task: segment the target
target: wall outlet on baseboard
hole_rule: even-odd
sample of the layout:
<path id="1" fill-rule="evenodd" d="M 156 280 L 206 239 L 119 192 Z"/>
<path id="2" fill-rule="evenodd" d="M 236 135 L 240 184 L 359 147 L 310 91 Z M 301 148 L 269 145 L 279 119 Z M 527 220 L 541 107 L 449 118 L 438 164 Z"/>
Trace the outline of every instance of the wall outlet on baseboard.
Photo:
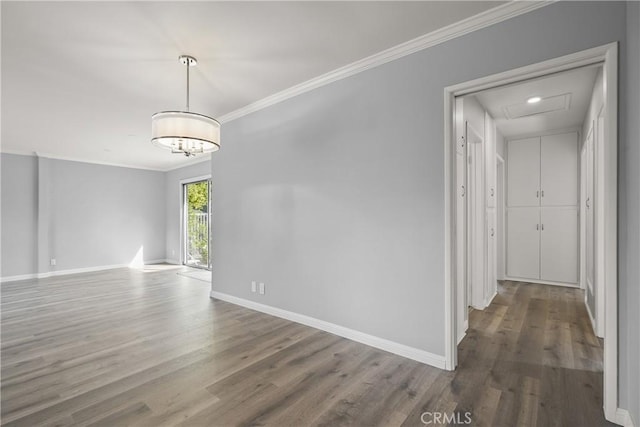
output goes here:
<path id="1" fill-rule="evenodd" d="M 259 294 L 264 295 L 265 293 L 265 284 L 262 282 L 260 282 L 259 285 Z"/>
<path id="2" fill-rule="evenodd" d="M 50 261 L 50 266 L 56 266 L 56 260 L 55 258 L 51 258 Z"/>
<path id="3" fill-rule="evenodd" d="M 255 293 L 257 290 L 257 286 L 255 281 L 252 281 L 251 284 L 251 292 Z"/>

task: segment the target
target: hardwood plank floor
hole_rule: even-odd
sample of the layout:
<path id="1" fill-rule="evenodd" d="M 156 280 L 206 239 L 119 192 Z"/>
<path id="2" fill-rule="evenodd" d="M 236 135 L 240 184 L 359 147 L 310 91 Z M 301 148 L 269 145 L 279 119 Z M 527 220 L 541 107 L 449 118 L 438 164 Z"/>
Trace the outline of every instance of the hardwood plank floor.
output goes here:
<path id="1" fill-rule="evenodd" d="M 459 347 L 459 368 L 449 373 L 311 328 L 209 298 L 209 283 L 177 274 L 181 269 L 161 268 L 144 271 L 124 269 L 37 280 L 5 283 L 1 285 L 1 421 L 6 426 L 129 426 L 216 426 L 249 425 L 297 426 L 315 425 L 416 426 L 435 420 L 424 412 L 443 412 L 463 422 L 468 411 L 474 426 L 605 426 L 602 410 L 602 345 L 593 333 L 578 289 L 509 282 L 501 283 L 497 297 L 486 310 L 470 312 L 470 329 Z"/>

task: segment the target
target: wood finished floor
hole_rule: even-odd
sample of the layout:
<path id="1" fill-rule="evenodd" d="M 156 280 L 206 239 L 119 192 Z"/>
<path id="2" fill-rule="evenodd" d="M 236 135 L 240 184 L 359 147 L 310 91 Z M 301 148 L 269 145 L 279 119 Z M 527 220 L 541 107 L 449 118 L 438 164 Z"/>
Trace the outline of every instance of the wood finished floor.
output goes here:
<path id="1" fill-rule="evenodd" d="M 209 284 L 165 270 L 150 272 L 123 269 L 40 280 L 4 283 L 1 287 L 1 406 L 3 426 L 75 425 L 112 426 L 140 425 L 145 426 L 183 425 L 187 426 L 286 425 L 422 426 L 421 415 L 425 411 L 463 414 L 470 411 L 473 426 L 605 426 L 602 409 L 602 350 L 600 341 L 593 335 L 579 289 L 506 282 L 499 287 L 499 294 L 486 311 L 471 311 L 469 333 L 459 346 L 459 368 L 449 373 L 308 327 L 208 298 Z"/>

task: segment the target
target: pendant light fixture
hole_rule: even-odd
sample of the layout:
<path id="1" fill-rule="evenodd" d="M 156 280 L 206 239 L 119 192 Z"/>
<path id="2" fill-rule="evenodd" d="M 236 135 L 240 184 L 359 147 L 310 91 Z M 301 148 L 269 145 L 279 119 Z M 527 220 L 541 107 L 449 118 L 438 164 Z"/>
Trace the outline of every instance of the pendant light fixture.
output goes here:
<path id="1" fill-rule="evenodd" d="M 198 64 L 196 58 L 186 55 L 181 55 L 178 60 L 186 67 L 186 111 L 170 111 L 158 112 L 152 116 L 152 143 L 160 148 L 170 149 L 172 153 L 183 154 L 188 157 L 201 153 L 207 153 L 217 151 L 220 147 L 220 123 L 211 117 L 189 111 L 189 68 Z"/>

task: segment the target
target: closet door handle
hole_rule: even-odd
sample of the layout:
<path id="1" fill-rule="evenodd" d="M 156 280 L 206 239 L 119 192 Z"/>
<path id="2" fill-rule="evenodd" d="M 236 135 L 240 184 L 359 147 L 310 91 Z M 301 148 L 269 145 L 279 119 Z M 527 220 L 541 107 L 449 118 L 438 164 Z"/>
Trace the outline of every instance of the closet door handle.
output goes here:
<path id="1" fill-rule="evenodd" d="M 587 198 L 586 201 L 586 207 L 589 208 L 590 208 L 590 198 Z"/>
<path id="2" fill-rule="evenodd" d="M 541 230 L 544 231 L 544 224 L 541 224 Z"/>
<path id="3" fill-rule="evenodd" d="M 493 237 L 494 237 L 495 232 L 494 228 L 491 228 L 491 231 L 490 236 Z"/>
<path id="4" fill-rule="evenodd" d="M 539 231 L 539 224 L 536 224 L 536 230 Z"/>
<path id="5" fill-rule="evenodd" d="M 464 197 L 466 194 L 465 186 L 463 185 L 461 185 L 462 191 L 461 197 Z"/>
<path id="6" fill-rule="evenodd" d="M 536 198 L 539 198 L 539 193 L 541 192 L 537 191 L 536 192 Z"/>
<path id="7" fill-rule="evenodd" d="M 541 197 L 544 197 L 544 190 L 542 190 L 541 193 Z"/>

